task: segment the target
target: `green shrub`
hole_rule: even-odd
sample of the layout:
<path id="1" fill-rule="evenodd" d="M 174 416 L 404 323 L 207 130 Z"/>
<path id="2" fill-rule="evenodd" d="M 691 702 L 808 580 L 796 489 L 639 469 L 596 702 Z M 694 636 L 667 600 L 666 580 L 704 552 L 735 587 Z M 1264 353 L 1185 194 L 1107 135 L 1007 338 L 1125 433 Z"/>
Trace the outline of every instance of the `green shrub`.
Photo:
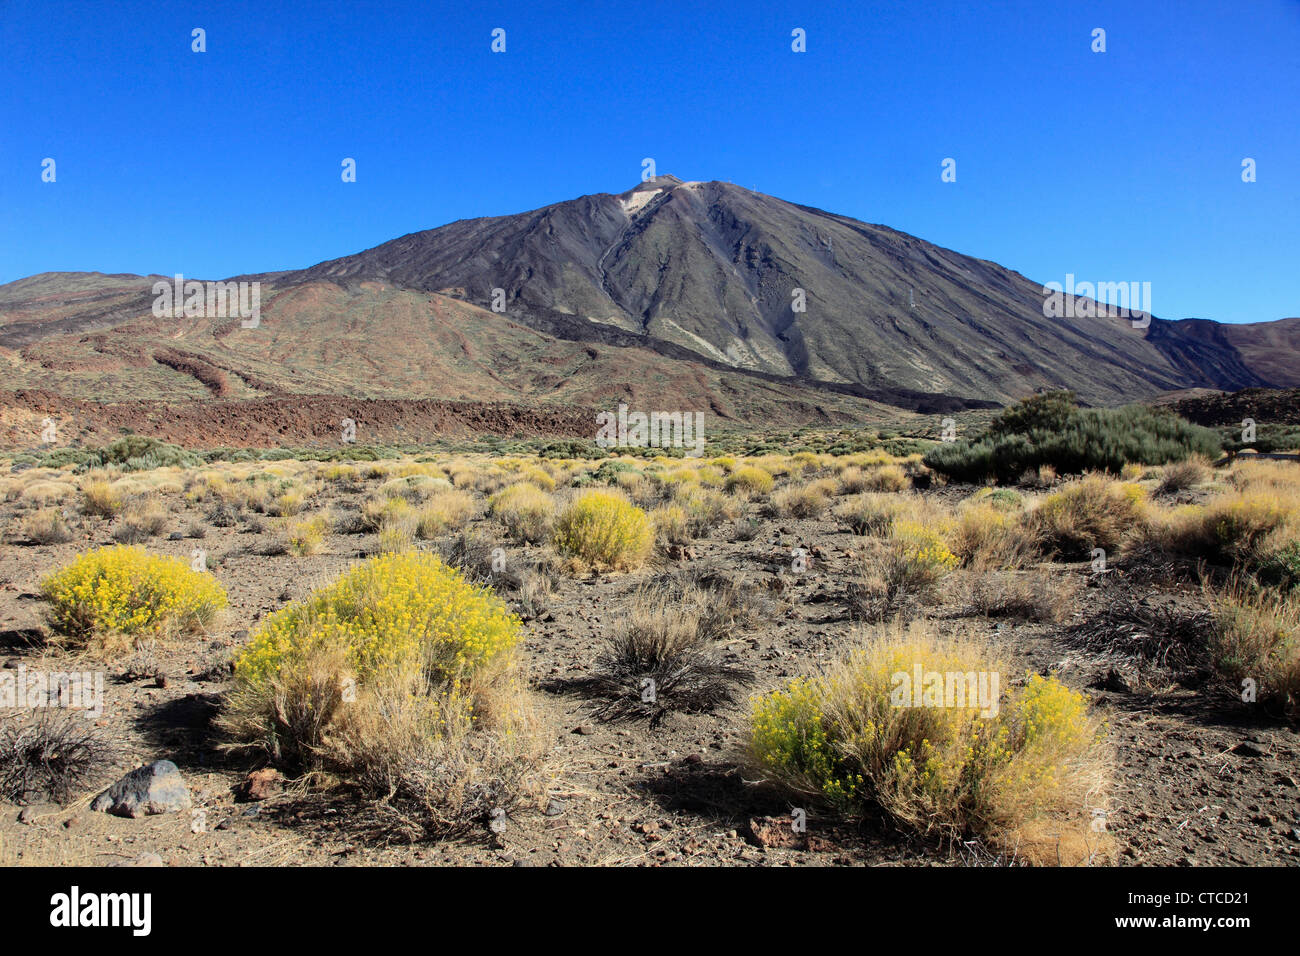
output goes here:
<path id="1" fill-rule="evenodd" d="M 162 467 L 194 467 L 203 463 L 203 458 L 176 445 L 147 436 L 129 435 L 114 441 L 102 450 L 101 456 L 105 464 L 119 464 L 129 471 L 146 470 Z"/>
<path id="2" fill-rule="evenodd" d="M 1219 439 L 1212 430 L 1191 424 L 1169 412 L 1135 405 L 1117 409 L 1071 409 L 1067 415 L 1063 397 L 1037 396 L 1006 410 L 982 435 L 969 442 L 943 443 L 929 450 L 924 459 L 927 466 L 953 480 L 977 483 L 991 479 L 1010 483 L 1029 470 L 1048 465 L 1059 473 L 1074 474 L 1095 470 L 1118 474 L 1126 463 L 1157 465 L 1184 460 L 1195 455 L 1213 457 L 1220 453 Z"/>

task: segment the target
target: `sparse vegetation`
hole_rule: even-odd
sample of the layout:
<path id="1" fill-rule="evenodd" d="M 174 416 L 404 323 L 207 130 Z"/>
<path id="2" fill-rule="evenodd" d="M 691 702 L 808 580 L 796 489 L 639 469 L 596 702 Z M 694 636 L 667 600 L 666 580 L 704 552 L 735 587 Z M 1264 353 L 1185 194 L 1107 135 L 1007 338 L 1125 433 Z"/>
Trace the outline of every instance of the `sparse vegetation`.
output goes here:
<path id="1" fill-rule="evenodd" d="M 970 644 L 940 642 L 922 625 L 905 630 L 895 626 L 874 634 L 862 648 L 847 655 L 826 672 L 797 678 L 783 688 L 754 700 L 750 747 L 758 768 L 802 796 L 816 798 L 844 813 L 859 814 L 875 804 L 901 823 L 924 832 L 938 832 L 957 839 L 980 838 L 1006 854 L 1037 863 L 1084 863 L 1107 857 L 1106 836 L 1090 831 L 1090 808 L 1102 805 L 1109 766 L 1100 723 L 1082 696 L 1053 679 L 1031 674 L 1023 686 L 1011 686 L 1003 664 Z M 972 690 L 978 675 L 1001 674 L 998 702 L 973 702 L 969 696 L 945 706 L 944 693 L 951 693 L 954 673 Z M 939 704 L 915 705 L 925 698 L 901 691 L 900 674 L 908 681 L 917 674 L 940 674 Z"/>

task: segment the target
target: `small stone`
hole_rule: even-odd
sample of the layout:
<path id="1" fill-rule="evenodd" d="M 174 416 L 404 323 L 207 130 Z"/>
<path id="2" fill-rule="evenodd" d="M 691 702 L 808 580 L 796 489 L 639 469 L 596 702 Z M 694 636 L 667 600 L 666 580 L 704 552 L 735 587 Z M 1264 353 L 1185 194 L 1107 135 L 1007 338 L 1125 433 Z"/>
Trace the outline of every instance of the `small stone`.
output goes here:
<path id="1" fill-rule="evenodd" d="M 281 775 L 276 769 L 267 767 L 251 772 L 246 777 L 236 788 L 236 799 L 241 802 L 253 802 L 265 800 L 272 796 L 281 786 Z"/>
<path id="2" fill-rule="evenodd" d="M 555 799 L 550 799 L 545 811 L 545 815 L 549 817 L 554 817 L 563 815 L 566 811 L 567 807 L 563 802 Z"/>
<path id="3" fill-rule="evenodd" d="M 143 852 L 131 860 L 118 862 L 109 865 L 120 867 L 162 867 L 165 865 L 162 859 L 158 854 L 151 852 Z"/>
<path id="4" fill-rule="evenodd" d="M 98 796 L 91 806 L 92 811 L 109 813 L 119 816 L 136 818 L 146 815 L 180 811 L 191 806 L 191 796 L 177 766 L 169 760 L 160 760 L 130 772 Z"/>
<path id="5" fill-rule="evenodd" d="M 581 735 L 589 735 L 593 734 L 595 729 L 593 725 L 589 723 L 583 723 L 574 728 L 572 732 Z"/>

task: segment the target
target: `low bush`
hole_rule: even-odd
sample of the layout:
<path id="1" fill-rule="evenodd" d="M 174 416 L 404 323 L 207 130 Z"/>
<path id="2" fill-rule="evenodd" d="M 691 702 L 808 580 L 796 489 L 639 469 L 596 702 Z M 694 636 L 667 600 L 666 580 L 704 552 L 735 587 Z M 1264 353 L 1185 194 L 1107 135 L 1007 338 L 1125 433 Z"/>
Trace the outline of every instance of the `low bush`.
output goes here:
<path id="1" fill-rule="evenodd" d="M 705 712 L 732 701 L 739 686 L 752 681 L 752 672 L 722 662 L 719 639 L 729 635 L 731 624 L 727 613 L 741 609 L 700 588 L 645 587 L 635 595 L 629 614 L 596 661 L 596 674 L 586 689 L 594 696 L 604 699 L 595 712 L 602 720 L 646 719 L 655 727 L 671 712 Z"/>
<path id="2" fill-rule="evenodd" d="M 654 543 L 654 530 L 646 513 L 614 491 L 589 490 L 581 493 L 558 517 L 554 534 L 554 545 L 560 553 L 595 567 L 634 569 L 642 564 L 649 555 Z"/>
<path id="3" fill-rule="evenodd" d="M 16 803 L 52 799 L 61 804 L 67 804 L 111 766 L 113 752 L 86 718 L 61 710 L 41 709 L 32 722 L 25 724 L 6 722 L 0 729 L 0 798 Z"/>
<path id="4" fill-rule="evenodd" d="M 548 539 L 553 529 L 555 514 L 555 503 L 552 497 L 534 483 L 520 482 L 507 487 L 491 498 L 488 511 L 504 524 L 508 533 L 513 540 L 526 543 L 538 543 Z"/>
<path id="5" fill-rule="evenodd" d="M 1080 587 L 1072 578 L 1065 578 L 1045 568 L 1009 572 L 987 571 L 976 576 L 969 586 L 971 606 L 976 613 L 993 618 L 1009 617 L 1038 622 L 1059 623 L 1070 614 L 1072 597 Z"/>
<path id="6" fill-rule="evenodd" d="M 422 829 L 458 829 L 531 793 L 526 780 L 540 754 L 531 709 L 516 666 L 521 624 L 488 588 L 474 586 L 432 554 L 413 553 L 372 558 L 305 599 L 269 616 L 234 663 L 235 686 L 220 720 L 234 747 L 260 748 L 285 768 L 314 774 L 316 780 L 340 779 L 398 806 L 407 819 L 418 812 Z"/>
<path id="7" fill-rule="evenodd" d="M 324 550 L 325 539 L 331 529 L 332 524 L 330 516 L 322 513 L 292 525 L 287 534 L 287 550 L 296 556 L 307 556 L 317 554 Z"/>
<path id="8" fill-rule="evenodd" d="M 66 543 L 72 539 L 73 534 L 59 508 L 45 508 L 29 513 L 17 522 L 18 535 L 24 540 L 40 545 Z"/>
<path id="9" fill-rule="evenodd" d="M 458 489 L 448 489 L 432 493 L 417 510 L 415 533 L 420 539 L 429 539 L 464 527 L 475 514 L 477 507 L 472 496 L 466 492 Z"/>
<path id="10" fill-rule="evenodd" d="M 82 509 L 84 514 L 110 518 L 114 517 L 121 510 L 123 502 L 121 494 L 114 489 L 110 482 L 102 479 L 96 479 L 86 482 L 82 489 L 83 498 Z"/>
<path id="11" fill-rule="evenodd" d="M 845 499 L 836 507 L 834 514 L 846 523 L 853 534 L 877 537 L 886 537 L 891 534 L 894 522 L 901 511 L 901 503 L 895 498 L 880 494 L 867 493 L 852 496 Z"/>
<path id="12" fill-rule="evenodd" d="M 165 504 L 159 497 L 148 496 L 129 502 L 123 511 L 121 522 L 114 531 L 114 539 L 125 544 L 133 544 L 142 542 L 159 535 L 165 530 L 169 517 L 169 513 Z"/>
<path id="13" fill-rule="evenodd" d="M 1050 552 L 1070 558 L 1085 558 L 1097 547 L 1111 552 L 1131 533 L 1138 531 L 1145 524 L 1146 514 L 1143 488 L 1136 485 L 1117 482 L 1102 475 L 1090 475 L 1066 485 L 1059 491 L 1048 496 L 1030 516 L 1030 526 L 1040 537 L 1044 547 Z"/>
<path id="14" fill-rule="evenodd" d="M 830 495 L 826 487 L 819 482 L 812 482 L 807 484 L 786 486 L 771 495 L 771 509 L 778 517 L 809 518 L 817 517 L 824 513 L 830 503 Z"/>
<path id="15" fill-rule="evenodd" d="M 1036 533 L 1024 524 L 1018 513 L 997 507 L 988 498 L 964 505 L 959 512 L 949 537 L 949 545 L 962 566 L 980 570 L 1020 568 L 1037 550 L 1038 543 Z"/>
<path id="16" fill-rule="evenodd" d="M 1014 859 L 1039 864 L 1086 863 L 1108 854 L 1104 834 L 1091 832 L 1092 809 L 1102 809 L 1108 762 L 1100 723 L 1082 696 L 1053 679 L 1030 674 L 1023 685 L 1011 687 L 1002 664 L 971 645 L 940 642 L 919 625 L 907 630 L 894 625 L 822 673 L 804 676 L 754 701 L 749 747 L 758 770 L 802 797 L 815 799 L 852 817 L 878 806 L 902 825 L 956 839 L 979 839 Z M 970 690 L 984 679 L 984 700 L 956 696 L 955 677 Z M 910 686 L 917 675 L 924 675 L 924 689 Z M 931 675 L 939 675 L 936 693 Z"/>
<path id="17" fill-rule="evenodd" d="M 181 559 L 152 555 L 138 547 L 116 546 L 89 551 L 41 581 L 41 593 L 50 604 L 50 621 L 55 630 L 80 644 L 94 640 L 103 644 L 134 643 L 137 639 L 169 633 L 202 630 L 227 603 L 226 593 L 209 574 L 194 571 Z"/>

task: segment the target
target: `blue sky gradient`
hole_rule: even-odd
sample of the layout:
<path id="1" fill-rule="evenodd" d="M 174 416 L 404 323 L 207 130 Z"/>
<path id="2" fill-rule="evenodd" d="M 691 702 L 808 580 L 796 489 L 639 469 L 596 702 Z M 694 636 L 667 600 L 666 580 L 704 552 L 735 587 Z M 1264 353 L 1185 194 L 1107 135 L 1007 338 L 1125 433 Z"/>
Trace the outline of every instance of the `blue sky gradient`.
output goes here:
<path id="1" fill-rule="evenodd" d="M 1156 315 L 1261 322 L 1300 312 L 1300 0 L 1121 2 L 674 3 L 144 3 L 0 3 L 0 282 L 57 270 L 174 274 L 204 278 L 303 267 L 457 219 L 517 212 L 588 193 L 626 191 L 638 182 L 644 156 L 683 180 L 723 180 L 902 231 L 1018 270 L 1035 281 L 1150 281 Z M 190 52 L 192 28 L 206 29 L 207 53 Z M 341 182 L 342 158 L 357 159 L 357 183 Z M 506 29 L 507 53 L 489 51 L 494 27 Z M 807 30 L 807 53 L 790 51 L 794 27 Z M 43 158 L 57 160 L 57 183 L 41 182 Z M 942 183 L 940 163 L 957 160 L 957 182 Z M 1257 182 L 1240 179 L 1245 156 L 1257 160 Z M 1107 30 L 1107 52 L 1089 49 L 1097 26 Z"/>

